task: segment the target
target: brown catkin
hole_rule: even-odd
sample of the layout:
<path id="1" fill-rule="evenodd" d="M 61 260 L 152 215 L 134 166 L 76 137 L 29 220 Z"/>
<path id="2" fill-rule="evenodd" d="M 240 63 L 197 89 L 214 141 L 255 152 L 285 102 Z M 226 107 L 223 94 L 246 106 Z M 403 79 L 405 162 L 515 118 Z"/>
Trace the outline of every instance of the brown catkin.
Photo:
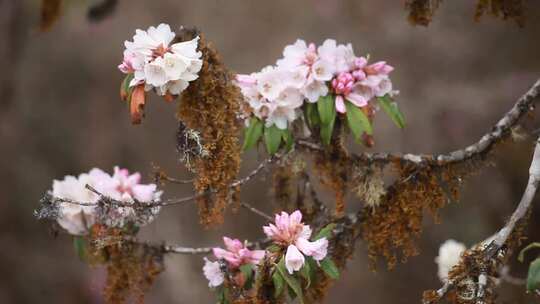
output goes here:
<path id="1" fill-rule="evenodd" d="M 445 205 L 449 199 L 456 199 L 460 183 L 459 177 L 452 166 L 438 167 L 427 166 L 421 169 L 414 167 L 402 167 L 398 165 L 400 177 L 393 186 L 389 187 L 386 195 L 382 198 L 380 206 L 374 208 L 366 206 L 366 218 L 362 225 L 362 234 L 368 245 L 368 253 L 371 260 L 371 265 L 373 269 L 379 256 L 383 256 L 387 261 L 389 268 L 395 267 L 399 256 L 404 263 L 408 257 L 418 255 L 416 241 L 422 230 L 422 221 L 424 217 L 424 211 L 428 211 L 437 219 L 438 215 L 437 211 Z"/>
<path id="2" fill-rule="evenodd" d="M 205 149 L 209 155 L 194 160 L 194 170 L 197 174 L 194 185 L 198 193 L 211 192 L 198 199 L 201 222 L 206 225 L 223 222 L 223 213 L 230 197 L 230 185 L 238 175 L 240 164 L 240 147 L 238 139 L 240 130 L 240 126 L 236 116 L 239 111 L 239 106 L 242 98 L 238 87 L 232 83 L 233 76 L 222 63 L 218 53 L 202 34 L 199 43 L 199 49 L 203 55 L 203 65 L 197 80 L 192 82 L 182 94 L 177 116 L 189 128 L 200 132 Z"/>

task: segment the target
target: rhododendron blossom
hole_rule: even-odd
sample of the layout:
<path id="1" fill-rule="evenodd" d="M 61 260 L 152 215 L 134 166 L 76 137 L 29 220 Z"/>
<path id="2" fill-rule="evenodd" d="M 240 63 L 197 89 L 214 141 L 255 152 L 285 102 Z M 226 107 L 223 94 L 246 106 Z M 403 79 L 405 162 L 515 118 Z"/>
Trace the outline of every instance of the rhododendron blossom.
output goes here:
<path id="1" fill-rule="evenodd" d="M 295 44 L 286 46 L 283 52 L 283 58 L 277 61 L 277 66 L 290 71 L 297 76 L 298 82 L 298 87 L 308 102 L 316 102 L 321 96 L 325 96 L 328 92 L 328 88 L 325 82 L 332 79 L 335 68 L 331 62 L 320 57 L 317 52 L 315 44 L 311 43 L 308 46 L 304 40 L 297 40 Z"/>
<path id="2" fill-rule="evenodd" d="M 283 212 L 275 215 L 275 224 L 270 223 L 268 226 L 264 226 L 263 230 L 266 235 L 279 245 L 287 248 L 285 256 L 285 265 L 289 273 L 300 270 L 305 262 L 305 256 L 310 256 L 317 261 L 323 260 L 327 256 L 328 240 L 324 237 L 314 241 L 309 241 L 312 231 L 310 227 L 302 223 L 302 216 L 301 212 L 297 210 L 290 214 Z"/>
<path id="3" fill-rule="evenodd" d="M 252 264 L 257 265 L 264 256 L 266 251 L 262 250 L 249 250 L 240 240 L 236 239 L 232 239 L 227 237 L 223 237 L 226 249 L 216 247 L 212 249 L 214 256 L 219 259 L 224 259 L 228 263 L 229 267 L 233 268 L 237 268 L 245 264 Z"/>
<path id="4" fill-rule="evenodd" d="M 184 42 L 172 43 L 176 36 L 168 24 L 161 24 L 156 27 L 150 26 L 147 31 L 137 29 L 132 41 L 126 41 L 123 62 L 119 66 L 120 71 L 127 74 L 133 73 L 133 78 L 128 85 L 131 87 L 144 84 L 146 91 L 155 88 L 158 95 L 164 95 L 168 94 L 177 95 L 181 93 L 187 87 L 189 82 L 198 78 L 198 73 L 202 67 L 201 52 L 197 51 L 199 37 Z"/>
<path id="5" fill-rule="evenodd" d="M 292 122 L 301 116 L 301 107 L 306 103 L 316 103 L 328 96 L 333 104 L 337 112 L 343 114 L 347 113 L 347 102 L 358 108 L 367 107 L 375 98 L 391 97 L 399 92 L 394 91 L 389 75 L 394 68 L 383 61 L 368 65 L 368 57 L 356 57 L 351 44 L 338 44 L 334 39 L 327 39 L 318 47 L 313 43 L 308 43 L 299 39 L 294 44 L 288 45 L 283 49 L 283 57 L 278 60 L 275 66 L 267 66 L 259 72 L 246 75 L 237 75 L 236 79 L 247 104 L 241 117 L 245 119 L 247 127 L 252 126 L 251 118 L 254 117 L 263 122 L 266 128 L 276 125 L 279 129 L 284 130 L 288 129 Z M 350 123 L 360 124 L 358 110 L 347 119 L 354 120 Z M 325 120 L 325 125 L 327 129 L 331 121 Z M 326 118 L 330 113 L 322 113 Z M 358 126 L 353 126 L 353 130 L 358 130 Z M 362 135 L 358 133 L 354 135 L 358 138 Z M 394 112 L 388 115 L 401 115 Z M 260 134 L 255 131 L 251 134 Z"/>
<path id="6" fill-rule="evenodd" d="M 68 233 L 75 235 L 83 235 L 87 233 L 89 228 L 97 222 L 97 207 L 92 205 L 100 199 L 99 195 L 90 190 L 85 186 L 89 185 L 101 194 L 112 199 L 129 204 L 140 202 L 150 204 L 159 202 L 162 192 L 158 191 L 156 184 L 140 184 L 141 177 L 139 173 L 129 174 L 129 170 L 116 167 L 112 176 L 96 167 L 89 172 L 81 174 L 77 177 L 68 175 L 61 181 L 57 180 L 53 181 L 51 196 L 64 201 L 60 201 L 57 221 Z M 160 206 L 149 207 L 149 214 L 143 219 L 137 218 L 135 210 L 129 206 L 119 206 L 109 211 L 104 219 L 104 224 L 111 226 L 123 226 L 127 221 L 132 221 L 139 225 L 150 223 L 160 210 Z"/>
<path id="7" fill-rule="evenodd" d="M 294 73 L 270 66 L 265 68 L 260 72 L 249 75 L 238 75 L 237 82 L 250 107 L 252 114 L 264 121 L 267 127 L 275 125 L 280 129 L 287 129 L 289 123 L 295 120 L 298 116 L 297 109 L 302 106 L 304 97 L 298 88 L 298 79 Z"/>
<path id="8" fill-rule="evenodd" d="M 224 244 L 226 249 L 218 247 L 213 248 L 212 251 L 215 257 L 225 261 L 230 269 L 234 270 L 239 268 L 240 266 L 249 264 L 256 265 L 265 257 L 265 250 L 249 250 L 244 243 L 237 239 L 232 239 L 227 237 L 223 237 Z M 203 272 L 206 278 L 208 279 L 210 287 L 217 287 L 223 283 L 223 274 L 221 270 L 219 262 L 213 262 L 204 257 L 205 263 L 203 268 Z"/>

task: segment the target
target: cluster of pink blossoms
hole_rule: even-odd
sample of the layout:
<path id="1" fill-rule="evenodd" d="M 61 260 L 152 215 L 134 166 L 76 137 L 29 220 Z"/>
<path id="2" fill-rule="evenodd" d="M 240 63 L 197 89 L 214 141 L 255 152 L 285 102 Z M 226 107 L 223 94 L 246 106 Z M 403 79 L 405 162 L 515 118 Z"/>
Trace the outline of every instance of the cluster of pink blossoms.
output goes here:
<path id="1" fill-rule="evenodd" d="M 315 241 L 309 241 L 312 231 L 310 227 L 302 223 L 302 216 L 301 212 L 297 210 L 289 215 L 285 211 L 275 215 L 275 225 L 271 224 L 263 227 L 264 233 L 276 243 L 282 246 L 287 246 L 287 250 L 285 256 L 285 265 L 289 273 L 300 270 L 305 262 L 305 256 L 309 256 L 318 261 L 322 260 L 327 256 L 328 242 L 327 238 L 322 238 Z"/>
<path id="2" fill-rule="evenodd" d="M 220 247 L 213 248 L 213 253 L 216 258 L 224 260 L 227 264 L 229 268 L 233 270 L 238 268 L 243 265 L 249 264 L 256 265 L 265 257 L 265 250 L 249 250 L 240 240 L 224 237 L 223 239 L 226 249 L 218 248 Z M 209 287 L 215 287 L 219 286 L 223 283 L 224 277 L 220 267 L 219 262 L 214 262 L 205 258 L 205 264 L 203 268 L 203 272 L 209 282 Z"/>
<path id="3" fill-rule="evenodd" d="M 326 257 L 328 248 L 328 240 L 324 237 L 314 241 L 309 241 L 312 231 L 310 227 L 302 222 L 302 216 L 301 212 L 297 210 L 290 214 L 283 212 L 275 215 L 275 224 L 270 223 L 268 226 L 263 226 L 264 233 L 278 245 L 286 248 L 285 259 L 285 266 L 290 274 L 301 269 L 305 262 L 305 256 L 311 257 L 316 261 L 321 261 Z M 223 237 L 226 249 L 218 248 L 213 248 L 213 253 L 216 258 L 225 261 L 229 269 L 235 270 L 242 266 L 247 264 L 258 265 L 265 255 L 265 250 L 250 250 L 240 240 Z M 203 268 L 204 275 L 208 279 L 210 288 L 219 286 L 223 283 L 224 277 L 219 261 L 211 261 L 205 258 L 205 264 Z"/>
<path id="4" fill-rule="evenodd" d="M 253 115 L 263 121 L 267 127 L 274 124 L 281 129 L 286 129 L 288 124 L 295 120 L 299 115 L 299 109 L 305 102 L 314 103 L 318 101 L 320 97 L 330 94 L 336 95 L 335 102 L 336 110 L 340 113 L 345 113 L 346 109 L 344 101 L 348 100 L 357 107 L 365 107 L 373 98 L 397 94 L 392 88 L 392 83 L 388 75 L 394 69 L 384 61 L 368 64 L 367 57 L 356 57 L 351 44 L 337 44 L 335 40 L 328 39 L 318 47 L 312 43 L 308 45 L 304 40 L 297 40 L 294 44 L 286 46 L 283 52 L 283 57 L 277 61 L 276 66 L 269 66 L 258 72 L 247 75 L 237 75 L 237 82 L 248 104 L 251 112 L 244 115 L 248 118 Z"/>
<path id="5" fill-rule="evenodd" d="M 68 233 L 75 235 L 84 235 L 97 220 L 96 207 L 87 203 L 97 203 L 99 199 L 98 195 L 86 188 L 86 184 L 92 187 L 102 194 L 113 199 L 130 204 L 136 201 L 148 203 L 156 203 L 160 201 L 162 192 L 157 190 L 156 184 L 141 184 L 141 173 L 130 174 L 128 170 L 114 167 L 114 172 L 112 176 L 96 167 L 87 173 L 82 173 L 77 177 L 68 175 L 62 180 L 54 180 L 51 193 L 52 197 L 76 202 L 60 202 L 57 221 Z M 135 210 L 128 206 L 114 208 L 111 213 L 107 214 L 104 224 L 113 227 L 120 227 L 129 222 L 134 222 L 139 226 L 144 225 L 153 220 L 160 210 L 159 206 L 149 208 L 151 215 L 143 220 L 136 218 Z"/>

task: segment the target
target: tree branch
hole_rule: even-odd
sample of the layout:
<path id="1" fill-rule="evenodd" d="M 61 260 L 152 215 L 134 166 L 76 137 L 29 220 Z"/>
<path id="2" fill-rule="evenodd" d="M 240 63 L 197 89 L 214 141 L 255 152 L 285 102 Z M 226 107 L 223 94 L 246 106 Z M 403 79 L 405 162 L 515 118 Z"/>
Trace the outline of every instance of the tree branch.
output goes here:
<path id="1" fill-rule="evenodd" d="M 84 206 L 95 206 L 101 204 L 108 204 L 119 207 L 152 208 L 160 206 L 166 206 L 182 204 L 182 203 L 189 202 L 206 195 L 210 193 L 215 193 L 215 191 L 211 190 L 185 197 L 166 200 L 161 202 L 156 201 L 144 202 L 133 202 L 135 203 L 120 201 L 107 196 L 101 193 L 92 186 L 87 184 L 86 188 L 100 197 L 100 201 L 96 202 L 79 202 L 68 199 L 56 197 L 51 197 L 50 200 L 53 203 L 66 203 Z M 263 161 L 252 171 L 244 177 L 231 183 L 230 188 L 238 187 L 248 182 L 257 175 L 268 165 L 274 162 L 285 155 L 276 155 Z"/>
<path id="2" fill-rule="evenodd" d="M 517 223 L 525 217 L 530 208 L 540 182 L 540 137 L 536 142 L 534 153 L 529 170 L 529 179 L 523 195 L 519 203 L 508 222 L 495 235 L 480 243 L 481 244 L 489 243 L 483 249 L 484 259 L 487 260 L 494 258 L 500 251 L 511 235 L 515 228 Z M 450 290 L 454 287 L 457 282 L 448 279 L 441 288 L 436 291 L 438 300 L 442 299 L 446 294 Z M 485 290 L 487 278 L 487 274 L 485 272 L 481 272 L 478 278 L 479 285 L 477 292 L 477 298 L 482 298 L 485 294 Z M 488 243 L 488 239 L 492 239 L 492 241 Z M 428 303 L 434 303 L 432 301 Z"/>
<path id="3" fill-rule="evenodd" d="M 461 162 L 489 152 L 494 145 L 504 139 L 525 115 L 534 108 L 540 94 L 540 78 L 533 85 L 495 125 L 488 133 L 481 137 L 479 141 L 467 147 L 444 154 L 435 155 L 425 154 L 376 153 L 369 153 L 353 154 L 352 158 L 358 161 L 372 163 L 372 162 L 387 163 L 393 160 L 398 160 L 418 165 L 423 164 L 445 165 L 451 163 Z M 314 151 L 324 151 L 325 148 L 315 143 L 302 139 L 296 141 L 297 146 L 306 149 Z"/>

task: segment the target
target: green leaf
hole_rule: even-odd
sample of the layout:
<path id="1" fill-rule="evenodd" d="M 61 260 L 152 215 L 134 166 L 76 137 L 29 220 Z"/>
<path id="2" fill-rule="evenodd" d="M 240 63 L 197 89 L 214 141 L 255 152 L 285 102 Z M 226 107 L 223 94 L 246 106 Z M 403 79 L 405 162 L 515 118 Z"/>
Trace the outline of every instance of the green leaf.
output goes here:
<path id="1" fill-rule="evenodd" d="M 285 282 L 279 271 L 274 271 L 273 276 L 272 274 L 272 279 L 274 286 L 274 297 L 277 299 L 282 293 L 284 289 L 285 283 Z"/>
<path id="2" fill-rule="evenodd" d="M 86 240 L 82 237 L 81 237 L 78 236 L 73 238 L 73 243 L 75 251 L 77 254 L 81 261 L 85 261 L 87 256 L 86 244 Z"/>
<path id="3" fill-rule="evenodd" d="M 277 127 L 276 125 L 273 125 L 269 127 L 265 127 L 264 132 L 264 138 L 267 150 L 267 152 L 271 155 L 275 154 L 279 149 L 281 144 L 282 138 L 282 130 Z"/>
<path id="4" fill-rule="evenodd" d="M 294 139 L 292 135 L 292 132 L 288 129 L 280 131 L 282 132 L 282 138 L 285 143 L 285 148 L 287 152 L 291 150 L 294 144 Z"/>
<path id="5" fill-rule="evenodd" d="M 346 111 L 347 109 L 346 115 L 348 124 L 356 140 L 361 140 L 362 135 L 365 131 L 368 135 L 372 135 L 373 133 L 372 127 L 369 119 L 361 109 L 357 107 L 353 104 L 347 101 L 346 102 Z"/>
<path id="6" fill-rule="evenodd" d="M 334 223 L 330 223 L 320 230 L 313 240 L 315 241 L 318 240 L 322 238 L 327 238 L 328 240 L 332 234 L 334 227 L 335 229 L 336 224 Z"/>
<path id="7" fill-rule="evenodd" d="M 333 95 L 329 94 L 328 95 L 320 97 L 317 103 L 317 109 L 319 113 L 320 119 L 322 125 L 328 125 L 332 123 L 335 118 L 336 114 L 334 98 Z"/>
<path id="8" fill-rule="evenodd" d="M 253 269 L 251 264 L 244 264 L 239 268 L 243 275 L 245 280 L 244 287 L 245 290 L 250 290 L 253 282 Z"/>
<path id="9" fill-rule="evenodd" d="M 334 263 L 331 259 L 327 257 L 320 262 L 320 265 L 322 269 L 330 278 L 334 279 L 334 280 L 339 278 L 340 274 L 338 269 Z"/>
<path id="10" fill-rule="evenodd" d="M 540 287 L 540 258 L 536 258 L 533 262 L 532 261 L 529 267 L 526 286 L 527 286 L 527 291 L 534 291 Z"/>
<path id="11" fill-rule="evenodd" d="M 285 258 L 283 257 L 277 265 L 277 269 L 287 284 L 294 292 L 299 299 L 300 299 L 300 303 L 303 303 L 303 295 L 301 286 L 297 279 L 293 276 L 289 274 L 285 266 Z"/>
<path id="12" fill-rule="evenodd" d="M 322 141 L 325 145 L 329 145 L 331 141 L 332 136 L 335 122 L 335 115 L 334 118 L 330 123 L 331 124 L 324 125 L 326 124 L 321 125 L 320 132 L 321 139 Z"/>
<path id="13" fill-rule="evenodd" d="M 312 271 L 309 263 L 307 262 L 306 261 L 300 270 L 300 274 L 306 281 L 306 289 L 310 287 L 311 283 L 311 281 Z"/>
<path id="14" fill-rule="evenodd" d="M 319 126 L 321 122 L 319 116 L 319 114 L 317 108 L 317 104 L 309 102 L 305 104 L 305 110 L 304 115 L 307 123 L 310 128 L 312 129 L 317 126 Z"/>
<path id="15" fill-rule="evenodd" d="M 396 102 L 393 101 L 389 95 L 386 95 L 382 97 L 377 97 L 378 101 L 382 108 L 392 120 L 399 128 L 404 128 L 405 126 L 405 120 L 403 115 L 400 111 Z"/>
<path id="16" fill-rule="evenodd" d="M 258 118 L 254 117 L 252 117 L 249 126 L 246 128 L 244 141 L 242 150 L 247 150 L 252 148 L 252 147 L 256 145 L 263 132 L 263 124 Z"/>
<path id="17" fill-rule="evenodd" d="M 521 262 L 525 261 L 524 260 L 524 254 L 529 250 L 533 248 L 540 248 L 540 242 L 533 242 L 520 251 L 519 255 L 518 256 L 518 260 Z"/>

